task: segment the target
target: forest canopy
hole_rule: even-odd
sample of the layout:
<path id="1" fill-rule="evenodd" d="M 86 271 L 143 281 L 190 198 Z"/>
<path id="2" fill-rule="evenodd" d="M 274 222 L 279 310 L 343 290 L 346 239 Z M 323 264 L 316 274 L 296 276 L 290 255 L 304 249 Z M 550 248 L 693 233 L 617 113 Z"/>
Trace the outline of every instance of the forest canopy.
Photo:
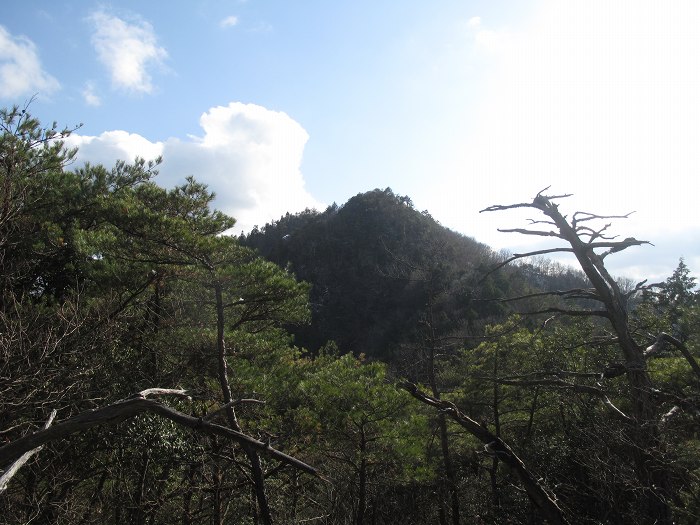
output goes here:
<path id="1" fill-rule="evenodd" d="M 517 232 L 554 237 L 579 262 L 576 270 L 538 258 L 553 251 L 506 255 L 447 229 L 388 188 L 357 195 L 343 205 L 286 216 L 237 239 L 227 234 L 236 220 L 212 207 L 213 193 L 193 177 L 170 189 L 157 185 L 158 159 L 76 167 L 75 152 L 62 143 L 71 130 L 42 126 L 24 107 L 0 111 L 0 523 L 290 523 L 364 524 L 555 523 L 695 523 L 700 519 L 698 415 L 700 297 L 684 260 L 664 282 L 622 286 L 604 267 L 607 257 L 646 241 L 608 236 L 606 223 L 620 218 L 563 210 L 567 196 L 540 193 L 530 202 L 490 206 L 488 213 L 524 207 L 536 215 L 534 225 Z"/>

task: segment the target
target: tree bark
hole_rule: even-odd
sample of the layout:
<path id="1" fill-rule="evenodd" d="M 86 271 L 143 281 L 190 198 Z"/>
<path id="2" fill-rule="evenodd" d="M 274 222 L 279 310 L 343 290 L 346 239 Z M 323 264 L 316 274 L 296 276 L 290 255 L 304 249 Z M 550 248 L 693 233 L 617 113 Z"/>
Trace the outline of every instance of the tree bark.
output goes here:
<path id="1" fill-rule="evenodd" d="M 229 426 L 238 432 L 242 431 L 236 416 L 228 376 L 228 368 L 226 357 L 224 314 L 223 294 L 221 282 L 216 281 L 215 286 L 217 321 L 217 348 L 219 368 L 219 380 L 226 409 L 226 414 Z M 242 443 L 242 447 L 251 465 L 251 472 L 260 515 L 263 525 L 272 525 L 273 521 L 265 489 L 264 474 L 259 456 L 254 448 Z"/>

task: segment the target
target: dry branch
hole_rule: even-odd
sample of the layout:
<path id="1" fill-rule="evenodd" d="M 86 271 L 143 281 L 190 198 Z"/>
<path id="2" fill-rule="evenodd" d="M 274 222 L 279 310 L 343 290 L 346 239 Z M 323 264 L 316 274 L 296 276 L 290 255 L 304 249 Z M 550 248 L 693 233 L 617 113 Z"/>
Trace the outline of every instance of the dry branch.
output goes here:
<path id="1" fill-rule="evenodd" d="M 165 389 L 148 389 L 129 398 L 101 408 L 83 412 L 67 420 L 16 440 L 0 448 L 0 465 L 6 464 L 18 458 L 27 452 L 52 442 L 99 425 L 113 425 L 143 413 L 151 413 L 168 419 L 184 427 L 208 434 L 221 436 L 261 452 L 272 458 L 317 477 L 324 479 L 314 467 L 271 447 L 267 444 L 240 432 L 185 414 L 146 397 L 152 393 L 182 395 L 185 391 L 177 390 L 169 391 Z"/>
<path id="2" fill-rule="evenodd" d="M 486 428 L 464 414 L 452 403 L 437 399 L 421 391 L 412 383 L 406 382 L 400 385 L 415 398 L 428 405 L 436 408 L 447 415 L 464 428 L 487 447 L 489 452 L 495 455 L 515 472 L 527 493 L 535 504 L 541 511 L 547 521 L 554 524 L 563 524 L 567 523 L 562 510 L 557 504 L 556 499 L 526 467 L 523 462 L 507 444 Z"/>
<path id="3" fill-rule="evenodd" d="M 552 296 L 561 297 L 565 299 L 587 299 L 601 301 L 594 289 L 572 289 L 562 291 L 558 290 L 532 293 L 520 296 L 506 298 L 498 300 L 501 302 L 509 302 L 533 298 Z"/>
<path id="4" fill-rule="evenodd" d="M 499 228 L 498 231 L 504 233 L 518 233 L 528 235 L 550 237 L 562 238 L 562 236 L 556 232 L 550 231 L 532 230 L 520 228 L 504 229 Z"/>
<path id="5" fill-rule="evenodd" d="M 14 476 L 29 460 L 34 455 L 41 451 L 44 445 L 41 445 L 25 452 L 5 470 L 0 478 L 0 494 L 2 494 L 7 488 L 10 481 Z M 44 430 L 50 427 L 57 413 L 56 410 L 52 410 L 52 411 L 44 426 Z"/>
<path id="6" fill-rule="evenodd" d="M 662 331 L 657 337 L 654 343 L 644 351 L 644 357 L 647 358 L 655 356 L 662 350 L 666 343 L 669 343 L 678 349 L 686 360 L 698 378 L 700 378 L 700 367 L 695 359 L 684 344 L 680 340 Z"/>

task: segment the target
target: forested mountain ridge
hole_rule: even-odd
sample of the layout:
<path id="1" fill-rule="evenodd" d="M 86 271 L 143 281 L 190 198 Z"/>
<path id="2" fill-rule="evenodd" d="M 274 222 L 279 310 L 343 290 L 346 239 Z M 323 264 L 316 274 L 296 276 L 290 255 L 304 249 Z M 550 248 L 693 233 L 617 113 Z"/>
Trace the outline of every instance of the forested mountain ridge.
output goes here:
<path id="1" fill-rule="evenodd" d="M 389 188 L 358 194 L 341 206 L 334 204 L 323 212 L 309 210 L 296 214 L 289 214 L 274 222 L 241 237 L 241 243 L 254 249 L 264 257 L 287 269 L 312 286 L 310 294 L 312 320 L 309 326 L 293 328 L 299 345 L 315 350 L 329 340 L 335 341 L 341 350 L 387 360 L 403 346 L 415 343 L 428 304 L 439 307 L 442 317 L 441 332 L 459 333 L 467 338 L 476 334 L 486 323 L 500 321 L 508 311 L 498 300 L 519 295 L 526 292 L 587 286 L 586 277 L 580 272 L 542 260 L 493 273 L 489 272 L 505 257 L 476 240 L 443 227 L 426 211 L 418 212 L 409 197 L 396 195 Z"/>

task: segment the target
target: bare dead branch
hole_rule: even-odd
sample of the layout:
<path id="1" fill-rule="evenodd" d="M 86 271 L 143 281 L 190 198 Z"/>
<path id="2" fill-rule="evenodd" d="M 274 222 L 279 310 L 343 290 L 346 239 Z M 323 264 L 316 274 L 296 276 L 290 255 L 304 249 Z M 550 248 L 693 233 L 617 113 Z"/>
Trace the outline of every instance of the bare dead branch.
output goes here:
<path id="1" fill-rule="evenodd" d="M 15 440 L 0 448 L 0 465 L 7 463 L 38 447 L 99 425 L 113 425 L 143 413 L 151 413 L 168 419 L 184 427 L 208 434 L 221 436 L 256 450 L 293 467 L 308 473 L 321 479 L 325 479 L 314 467 L 271 447 L 267 444 L 240 432 L 193 417 L 166 406 L 154 400 L 148 399 L 140 393 L 134 396 L 99 409 L 83 412 L 69 419 L 50 427 Z"/>
<path id="2" fill-rule="evenodd" d="M 673 404 L 680 410 L 696 418 L 700 418 L 700 405 L 697 398 L 678 395 L 678 393 L 674 393 L 657 389 L 653 389 L 652 391 L 653 397 L 660 401 Z"/>
<path id="3" fill-rule="evenodd" d="M 150 388 L 141 391 L 130 397 L 138 397 L 147 398 L 150 396 L 162 396 L 167 395 L 179 397 L 191 400 L 191 398 L 185 390 L 178 389 L 154 388 Z"/>
<path id="4" fill-rule="evenodd" d="M 41 445 L 25 452 L 5 470 L 0 478 L 0 495 L 6 490 L 9 483 L 14 476 L 29 460 L 34 455 L 41 451 L 44 445 Z M 44 426 L 44 430 L 50 427 L 57 413 L 57 412 L 54 408 L 51 413 Z"/>
<path id="5" fill-rule="evenodd" d="M 501 378 L 483 377 L 481 379 L 504 385 L 530 387 L 534 386 L 537 387 L 542 386 L 555 388 L 593 395 L 600 398 L 602 402 L 612 410 L 615 415 L 626 421 L 631 421 L 633 420 L 612 403 L 607 394 L 600 386 L 596 386 L 572 383 L 559 378 L 562 377 L 578 377 L 602 379 L 603 375 L 594 373 L 586 373 L 567 371 L 538 371 L 525 374 Z M 554 376 L 555 378 L 546 378 L 546 376 Z M 539 379 L 530 379 L 534 377 Z"/>
<path id="6" fill-rule="evenodd" d="M 551 195 L 549 196 L 543 195 L 541 191 L 538 195 L 539 197 L 543 197 L 550 201 L 569 197 L 573 195 L 574 194 L 569 194 Z"/>
<path id="7" fill-rule="evenodd" d="M 531 230 L 519 228 L 504 229 L 498 228 L 497 231 L 505 233 L 518 233 L 528 235 L 550 237 L 562 238 L 560 234 L 552 231 L 547 231 Z"/>
<path id="8" fill-rule="evenodd" d="M 624 294 L 624 298 L 628 298 L 641 291 L 647 291 L 653 288 L 657 288 L 663 285 L 663 283 L 656 283 L 646 284 L 648 279 L 644 279 L 636 284 L 635 287 Z"/>
<path id="9" fill-rule="evenodd" d="M 515 472 L 528 495 L 541 511 L 545 519 L 554 524 L 565 524 L 567 521 L 553 494 L 543 486 L 540 480 L 529 471 L 523 462 L 505 442 L 487 429 L 485 425 L 481 425 L 461 412 L 453 403 L 432 397 L 418 389 L 414 384 L 406 382 L 399 385 L 420 401 L 441 411 L 447 415 L 485 445 L 491 453 L 495 454 L 498 458 Z"/>
<path id="10" fill-rule="evenodd" d="M 527 220 L 530 225 L 539 224 L 545 224 L 549 226 L 556 226 L 554 222 L 553 221 L 543 220 L 527 219 Z"/>
<path id="11" fill-rule="evenodd" d="M 518 208 L 531 208 L 533 207 L 532 203 L 516 203 L 518 204 L 504 205 L 493 205 L 483 209 L 479 211 L 479 213 L 495 211 L 499 211 Z"/>
<path id="12" fill-rule="evenodd" d="M 603 398 L 603 402 L 617 415 L 626 421 L 631 422 L 634 420 L 632 418 L 628 416 L 612 403 L 610 399 L 606 396 Z"/>
<path id="13" fill-rule="evenodd" d="M 610 242 L 591 242 L 587 244 L 591 248 L 603 248 L 608 247 L 610 249 L 598 255 L 602 260 L 609 255 L 615 253 L 622 251 L 632 246 L 640 246 L 646 244 L 654 246 L 651 242 L 647 241 L 639 240 L 630 237 L 623 240 L 624 241 Z"/>
<path id="14" fill-rule="evenodd" d="M 644 350 L 644 357 L 648 359 L 648 358 L 657 356 L 663 349 L 666 343 L 669 343 L 678 349 L 686 360 L 698 378 L 700 378 L 700 367 L 695 359 L 684 344 L 680 340 L 662 331 L 657 337 L 653 344 Z"/>
<path id="15" fill-rule="evenodd" d="M 498 300 L 501 302 L 509 302 L 532 298 L 551 296 L 563 297 L 565 299 L 587 299 L 600 301 L 599 297 L 594 289 L 573 289 L 561 291 L 555 290 L 551 291 L 539 292 L 513 297 Z"/>
<path id="16" fill-rule="evenodd" d="M 534 208 L 539 209 L 538 205 L 538 201 L 544 200 L 551 201 L 569 197 L 574 194 L 565 194 L 548 196 L 543 194 L 543 192 L 550 188 L 548 187 L 540 191 L 535 198 L 533 202 L 512 204 L 508 205 L 493 205 L 483 209 L 479 213 L 495 211 L 500 211 L 518 208 Z"/>
<path id="17" fill-rule="evenodd" d="M 599 220 L 616 219 L 626 219 L 636 211 L 628 212 L 627 214 L 619 215 L 601 215 L 588 212 L 580 211 L 576 211 L 572 217 L 572 223 L 574 224 L 590 220 L 594 220 L 601 219 Z"/>

